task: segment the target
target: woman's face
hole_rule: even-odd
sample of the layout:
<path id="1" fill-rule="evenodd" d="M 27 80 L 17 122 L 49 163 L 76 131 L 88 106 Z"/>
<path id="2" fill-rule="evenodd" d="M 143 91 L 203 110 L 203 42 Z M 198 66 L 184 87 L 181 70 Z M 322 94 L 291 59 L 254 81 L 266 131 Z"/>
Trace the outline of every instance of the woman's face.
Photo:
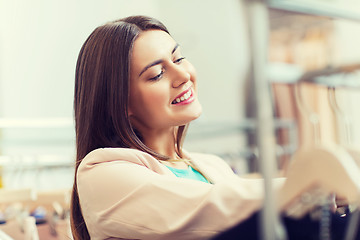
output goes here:
<path id="1" fill-rule="evenodd" d="M 191 63 L 184 58 L 180 51 L 180 47 L 169 34 L 160 30 L 149 30 L 141 33 L 135 41 L 131 58 L 130 83 L 130 94 L 129 113 L 132 124 L 140 131 L 144 128 L 156 130 L 157 129 L 165 129 L 170 127 L 183 125 L 199 117 L 201 113 L 201 106 L 197 98 L 196 79 L 196 73 L 194 68 Z"/>

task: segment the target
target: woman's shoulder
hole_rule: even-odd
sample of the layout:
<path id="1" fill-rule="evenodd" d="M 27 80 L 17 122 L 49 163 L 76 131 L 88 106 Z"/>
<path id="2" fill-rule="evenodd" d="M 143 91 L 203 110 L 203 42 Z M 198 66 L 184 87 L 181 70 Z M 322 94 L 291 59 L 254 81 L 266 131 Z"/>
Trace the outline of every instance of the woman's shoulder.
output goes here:
<path id="1" fill-rule="evenodd" d="M 142 151 L 136 149 L 126 148 L 99 148 L 92 151 L 85 156 L 82 160 L 81 165 L 95 165 L 104 163 L 115 162 L 126 162 L 138 164 L 143 165 L 148 165 L 155 162 L 158 162 L 154 157 L 149 154 Z"/>

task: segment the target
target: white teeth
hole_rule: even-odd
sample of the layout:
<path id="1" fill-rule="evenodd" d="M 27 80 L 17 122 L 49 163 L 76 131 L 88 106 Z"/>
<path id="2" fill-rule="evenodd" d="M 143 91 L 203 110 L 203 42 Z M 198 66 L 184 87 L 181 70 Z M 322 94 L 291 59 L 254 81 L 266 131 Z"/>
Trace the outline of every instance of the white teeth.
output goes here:
<path id="1" fill-rule="evenodd" d="M 184 86 L 184 90 L 185 90 L 190 87 L 192 83 L 190 82 L 192 81 L 188 81 Z"/>
<path id="2" fill-rule="evenodd" d="M 175 99 L 173 102 L 173 104 L 178 103 L 179 103 L 188 99 L 191 95 L 191 90 L 189 90 L 189 91 L 184 94 L 184 95 L 180 97 Z"/>

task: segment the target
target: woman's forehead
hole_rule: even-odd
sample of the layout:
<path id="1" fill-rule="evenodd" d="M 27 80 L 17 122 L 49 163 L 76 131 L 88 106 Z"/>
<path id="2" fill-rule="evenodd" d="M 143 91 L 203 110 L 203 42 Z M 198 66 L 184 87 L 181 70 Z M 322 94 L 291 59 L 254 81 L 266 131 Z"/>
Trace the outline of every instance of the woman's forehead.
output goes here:
<path id="1" fill-rule="evenodd" d="M 157 60 L 167 57 L 172 54 L 172 50 L 176 44 L 175 40 L 167 33 L 163 31 L 159 30 L 148 30 L 140 33 L 138 37 L 135 41 L 132 54 L 132 60 L 131 60 L 133 67 L 137 67 L 134 65 L 139 65 L 138 67 L 140 68 L 145 66 L 151 62 Z"/>
<path id="2" fill-rule="evenodd" d="M 139 49 L 143 48 L 154 47 L 161 47 L 159 46 L 165 47 L 168 45 L 172 46 L 175 42 L 175 41 L 167 32 L 160 30 L 149 30 L 141 32 L 135 41 L 134 46 L 134 48 L 139 48 Z"/>

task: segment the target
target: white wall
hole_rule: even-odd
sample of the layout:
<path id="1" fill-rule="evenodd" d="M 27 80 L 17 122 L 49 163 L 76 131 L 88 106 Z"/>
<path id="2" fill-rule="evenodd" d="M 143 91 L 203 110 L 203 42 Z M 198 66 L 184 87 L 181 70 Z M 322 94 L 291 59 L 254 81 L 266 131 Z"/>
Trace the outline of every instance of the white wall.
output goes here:
<path id="1" fill-rule="evenodd" d="M 157 15 L 157 5 L 152 1 L 132 1 L 132 4 L 127 4 L 131 1 L 92 1 L 84 0 L 79 1 L 65 0 L 48 1 L 44 0 L 16 0 L 12 1 L 2 0 L 0 10 L 1 35 L 0 42 L 1 83 L 0 90 L 1 117 L 72 117 L 73 90 L 75 66 L 79 50 L 86 38 L 95 27 L 107 21 L 137 12 Z M 143 7 L 136 11 L 138 5 Z"/>
<path id="2" fill-rule="evenodd" d="M 215 0 L 184 0 L 180 1 L 170 0 L 76 0 L 0 0 L 0 117 L 14 118 L 72 117 L 73 92 L 75 65 L 79 50 L 86 38 L 95 27 L 107 21 L 134 14 L 143 14 L 157 17 L 166 24 L 174 37 L 182 46 L 184 54 L 195 66 L 198 72 L 200 99 L 205 110 L 198 122 L 235 121 L 241 117 L 244 106 L 241 93 L 243 82 L 249 59 L 245 14 L 242 1 L 238 0 L 219 1 Z M 339 49 L 338 60 L 342 62 L 360 60 L 355 50 L 360 39 L 360 24 L 339 21 L 337 25 L 337 40 L 342 43 Z"/>
<path id="3" fill-rule="evenodd" d="M 225 1 L 209 0 L 196 1 L 190 0 L 175 1 L 162 0 L 159 7 L 161 18 L 168 27 L 174 38 L 181 44 L 183 53 L 193 64 L 197 68 L 199 89 L 199 97 L 203 107 L 203 113 L 201 117 L 190 125 L 187 141 L 185 141 L 185 148 L 192 151 L 209 152 L 218 154 L 238 152 L 242 144 L 242 139 L 237 131 L 221 135 L 214 134 L 206 135 L 200 140 L 194 137 L 203 131 L 207 132 L 228 127 L 242 117 L 244 107 L 242 90 L 248 63 L 247 31 L 243 6 L 239 0 L 229 0 Z"/>
<path id="4" fill-rule="evenodd" d="M 200 99 L 203 105 L 204 110 L 203 121 L 233 120 L 240 118 L 242 105 L 243 104 L 239 104 L 240 99 L 239 95 L 248 61 L 247 34 L 245 19 L 242 6 L 241 1 L 237 0 L 218 1 L 214 0 L 206 1 L 198 1 L 188 0 L 178 1 L 174 5 L 174 1 L 162 0 L 160 6 L 160 10 L 162 18 L 173 34 L 174 38 L 183 46 L 184 52 L 188 59 L 194 64 L 198 71 L 199 91 Z"/>
<path id="5" fill-rule="evenodd" d="M 212 119 L 234 117 L 238 115 L 237 109 L 239 81 L 242 77 L 247 56 L 247 49 L 245 45 L 244 22 L 241 16 L 241 10 L 240 1 L 234 0 L 223 1 L 209 0 L 188 0 L 180 1 L 158 0 L 145 0 L 141 1 L 115 0 L 96 1 L 80 0 L 75 1 L 67 0 L 58 1 L 36 0 L 18 0 L 10 1 L 2 0 L 0 11 L 1 34 L 0 39 L 1 87 L 0 92 L 1 116 L 8 117 L 60 117 L 72 115 L 73 86 L 75 65 L 78 52 L 85 39 L 95 27 L 107 21 L 133 14 L 144 14 L 157 17 L 167 25 L 175 38 L 183 46 L 183 50 L 198 69 L 201 96 L 205 110 L 205 115 Z M 225 99 L 221 93 L 227 92 Z"/>
<path id="6" fill-rule="evenodd" d="M 243 106 L 239 92 L 247 64 L 246 30 L 240 1 L 236 0 L 219 1 L 215 0 L 96 0 L 0 0 L 0 118 L 32 119 L 37 118 L 64 118 L 70 120 L 69 124 L 58 127 L 12 128 L 0 130 L 0 165 L 4 154 L 11 158 L 4 158 L 8 163 L 8 169 L 4 177 L 6 186 L 14 188 L 22 186 L 42 188 L 65 187 L 72 185 L 72 169 L 45 170 L 40 173 L 32 170 L 26 171 L 27 166 L 37 166 L 41 159 L 52 164 L 57 162 L 71 164 L 74 159 L 74 129 L 71 120 L 73 114 L 73 93 L 75 66 L 78 53 L 84 41 L 97 26 L 109 21 L 130 15 L 141 14 L 153 16 L 163 21 L 182 48 L 182 52 L 194 65 L 198 72 L 199 92 L 204 111 L 197 124 L 224 121 L 235 121 L 240 117 Z M 209 141 L 191 141 L 186 147 L 191 150 L 220 152 L 226 149 L 238 149 L 237 134 L 215 139 L 206 139 Z M 21 170 L 22 176 L 13 175 Z M 200 125 L 194 124 L 196 129 Z M 60 182 L 53 179 L 62 179 Z"/>
<path id="7" fill-rule="evenodd" d="M 359 49 L 360 37 L 360 23 L 355 21 L 343 20 L 336 20 L 335 23 L 335 30 L 336 32 L 335 37 L 335 41 L 338 42 L 337 49 L 337 54 L 336 63 L 341 64 L 352 64 L 360 62 L 360 53 Z M 360 9 L 360 3 L 357 3 L 357 8 Z"/>
<path id="8" fill-rule="evenodd" d="M 72 118 L 73 104 L 73 92 L 75 65 L 80 47 L 94 28 L 108 21 L 134 14 L 143 14 L 157 17 L 167 25 L 174 38 L 181 44 L 183 53 L 194 65 L 198 72 L 199 92 L 204 111 L 202 117 L 191 126 L 190 131 L 205 123 L 235 121 L 241 118 L 245 104 L 242 100 L 242 90 L 249 59 L 246 24 L 244 8 L 241 0 L 180 0 L 10 0 L 0 0 L 0 118 Z M 70 126 L 58 129 L 54 128 L 15 129 L 1 130 L 0 137 L 8 141 L 0 144 L 0 154 L 8 154 L 25 155 L 30 153 L 35 155 L 56 154 L 72 155 L 74 151 L 74 134 L 72 124 Z M 360 55 L 357 50 L 360 39 L 360 29 L 358 24 L 338 24 L 338 39 L 343 43 L 340 54 L 342 60 L 351 61 L 358 60 Z M 215 139 L 208 138 L 201 141 L 190 141 L 186 147 L 191 150 L 205 151 L 210 150 L 214 152 L 237 150 L 241 141 L 235 133 Z"/>
<path id="9" fill-rule="evenodd" d="M 174 37 L 182 46 L 182 51 L 195 66 L 198 72 L 199 90 L 200 98 L 204 110 L 199 122 L 236 121 L 241 115 L 243 104 L 239 104 L 241 97 L 239 90 L 242 86 L 241 81 L 245 73 L 248 55 L 246 44 L 246 30 L 242 10 L 241 1 L 235 0 L 220 1 L 214 0 L 185 0 L 181 1 L 169 0 L 108 0 L 100 1 L 78 0 L 58 0 L 54 1 L 42 0 L 0 0 L 0 54 L 0 117 L 11 118 L 72 118 L 74 74 L 77 56 L 82 44 L 94 28 L 108 21 L 134 14 L 141 14 L 148 15 L 158 18 L 165 23 Z M 18 146 L 17 140 L 21 139 L 25 142 L 32 139 L 38 139 L 40 143 L 47 137 L 66 139 L 73 136 L 73 129 L 33 130 L 14 129 L 3 131 L 3 138 L 11 138 L 14 145 Z M 74 142 L 67 142 L 68 146 Z"/>

